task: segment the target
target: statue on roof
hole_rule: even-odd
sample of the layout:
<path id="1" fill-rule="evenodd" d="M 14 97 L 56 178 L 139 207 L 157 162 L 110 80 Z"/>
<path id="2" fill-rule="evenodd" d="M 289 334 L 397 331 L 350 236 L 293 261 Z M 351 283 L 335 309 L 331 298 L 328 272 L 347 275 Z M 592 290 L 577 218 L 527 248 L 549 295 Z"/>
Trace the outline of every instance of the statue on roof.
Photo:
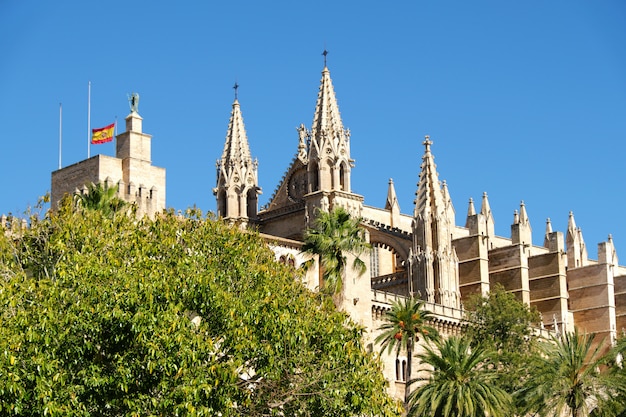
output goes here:
<path id="1" fill-rule="evenodd" d="M 131 113 L 138 113 L 139 98 L 140 98 L 139 94 L 134 92 L 128 96 L 128 97 Z"/>

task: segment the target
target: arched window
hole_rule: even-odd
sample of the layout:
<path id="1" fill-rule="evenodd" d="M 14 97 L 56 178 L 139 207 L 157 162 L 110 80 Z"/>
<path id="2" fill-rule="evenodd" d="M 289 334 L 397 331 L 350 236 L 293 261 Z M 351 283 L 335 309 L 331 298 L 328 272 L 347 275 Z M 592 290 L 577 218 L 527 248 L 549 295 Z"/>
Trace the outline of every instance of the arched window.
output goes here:
<path id="1" fill-rule="evenodd" d="M 313 162 L 311 163 L 310 176 L 310 185 L 311 187 L 310 192 L 315 192 L 319 190 L 319 168 L 317 164 L 318 163 Z"/>
<path id="2" fill-rule="evenodd" d="M 345 167 L 344 163 L 341 163 L 340 168 L 339 174 L 340 188 L 341 190 L 348 191 L 346 190 L 345 173 Z"/>
<path id="3" fill-rule="evenodd" d="M 247 194 L 247 217 L 250 218 L 256 218 L 257 214 L 257 208 L 258 200 L 257 195 L 255 189 L 250 189 Z"/>
<path id="4" fill-rule="evenodd" d="M 226 192 L 225 190 L 221 190 L 218 195 L 218 217 L 226 217 L 227 209 L 227 197 Z"/>
<path id="5" fill-rule="evenodd" d="M 406 358 L 400 357 L 399 356 L 396 360 L 396 364 L 395 368 L 396 374 L 396 381 L 405 382 L 406 382 L 406 374 L 407 362 Z"/>

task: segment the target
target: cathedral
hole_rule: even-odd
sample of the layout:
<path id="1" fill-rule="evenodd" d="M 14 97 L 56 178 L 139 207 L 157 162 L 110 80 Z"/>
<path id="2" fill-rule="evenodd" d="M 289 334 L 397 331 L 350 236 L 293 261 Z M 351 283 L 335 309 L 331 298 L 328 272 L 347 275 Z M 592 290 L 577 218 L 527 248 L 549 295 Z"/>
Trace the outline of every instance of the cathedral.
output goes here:
<path id="1" fill-rule="evenodd" d="M 411 214 L 401 214 L 393 181 L 389 180 L 385 207 L 364 205 L 364 197 L 351 190 L 351 178 L 354 161 L 350 155 L 350 131 L 343 126 L 329 69 L 324 65 L 311 127 L 300 125 L 294 138 L 294 158 L 285 162 L 285 174 L 265 206 L 259 209 L 258 197 L 261 192 L 257 161 L 253 159 L 243 120 L 241 105 L 235 95 L 221 158 L 217 162 L 217 182 L 213 190 L 217 203 L 217 214 L 232 225 L 257 230 L 276 254 L 276 259 L 299 267 L 309 256 L 301 253 L 304 231 L 313 226 L 317 211 L 343 207 L 352 215 L 361 218 L 372 250 L 360 257 L 370 266 L 364 275 L 358 276 L 348 269 L 344 278 L 340 306 L 357 323 L 366 328 L 366 343 L 369 349 L 380 350 L 373 341 L 393 301 L 410 296 L 420 297 L 435 317 L 434 324 L 442 335 L 460 334 L 463 326 L 463 304 L 469 295 L 488 292 L 493 285 L 499 284 L 529 306 L 534 306 L 542 315 L 542 324 L 535 331 L 548 335 L 578 328 L 614 340 L 626 327 L 626 267 L 619 265 L 612 239 L 599 243 L 595 260 L 590 258 L 581 230 L 570 212 L 567 232 L 553 231 L 548 219 L 542 246 L 532 245 L 532 228 L 523 202 L 515 213 L 509 236 L 497 236 L 487 193 L 480 202 L 468 201 L 465 224 L 455 225 L 455 211 L 446 183 L 439 180 L 434 154 L 436 148 L 429 137 L 425 136 L 414 208 Z M 116 157 L 96 156 L 52 173 L 52 203 L 57 202 L 65 193 L 84 192 L 85 182 L 104 182 L 117 185 L 119 197 L 137 204 L 139 214 L 154 215 L 165 208 L 165 169 L 151 166 L 150 136 L 142 132 L 142 120 L 135 108 L 126 119 L 126 131 L 117 136 Z M 384 353 L 382 359 L 392 395 L 403 399 L 406 386 L 403 369 L 407 359 Z M 304 283 L 313 290 L 320 286 L 319 270 L 316 265 L 303 276 Z"/>
<path id="2" fill-rule="evenodd" d="M 508 237 L 494 235 L 494 220 L 486 192 L 479 205 L 469 200 L 465 225 L 455 225 L 455 211 L 446 183 L 439 181 L 432 140 L 425 137 L 413 214 L 401 214 L 393 182 L 389 180 L 386 204 L 381 208 L 364 205 L 364 197 L 351 190 L 351 176 L 354 163 L 350 156 L 350 131 L 343 126 L 329 69 L 324 66 L 311 127 L 301 124 L 294 142 L 295 155 L 266 206 L 259 210 L 257 203 L 260 190 L 256 161 L 252 158 L 239 102 L 234 100 L 223 152 L 217 163 L 217 183 L 213 191 L 217 200 L 218 215 L 233 224 L 257 229 L 275 251 L 278 260 L 291 260 L 297 266 L 306 260 L 300 251 L 305 230 L 313 225 L 316 211 L 343 207 L 352 215 L 362 218 L 372 250 L 364 258 L 369 257 L 368 272 L 359 278 L 347 269 L 340 307 L 368 330 L 367 338 L 371 348 L 378 350 L 372 342 L 392 301 L 412 295 L 421 298 L 436 316 L 435 325 L 442 334 L 459 334 L 462 328 L 463 302 L 474 293 L 487 293 L 492 285 L 499 284 L 526 304 L 537 308 L 543 321 L 537 332 L 550 333 L 570 331 L 575 327 L 612 341 L 626 326 L 626 267 L 619 265 L 612 239 L 598 244 L 597 260 L 590 260 L 581 230 L 570 212 L 567 232 L 553 231 L 549 219 L 545 226 L 543 246 L 533 246 L 531 225 L 523 202 L 515 213 Z M 382 355 L 392 395 L 402 398 L 405 390 L 402 367 L 406 359 Z M 318 270 L 307 272 L 305 282 L 312 290 L 319 286 Z"/>

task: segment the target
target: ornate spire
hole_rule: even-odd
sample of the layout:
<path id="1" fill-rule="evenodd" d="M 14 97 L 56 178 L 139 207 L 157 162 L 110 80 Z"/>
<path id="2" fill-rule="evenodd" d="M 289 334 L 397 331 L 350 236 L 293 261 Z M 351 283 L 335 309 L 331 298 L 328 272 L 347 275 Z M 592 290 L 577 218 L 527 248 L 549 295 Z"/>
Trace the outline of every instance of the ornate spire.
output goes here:
<path id="1" fill-rule="evenodd" d="M 341 118 L 333 86 L 328 68 L 324 66 L 315 109 L 312 126 L 310 131 L 307 168 L 309 177 L 310 192 L 325 191 L 336 191 L 351 192 L 350 179 L 350 173 L 353 166 L 353 161 L 350 157 L 350 132 L 344 128 Z"/>
<path id="2" fill-rule="evenodd" d="M 239 102 L 237 96 L 238 83 L 234 85 L 235 99 L 232 105 L 232 109 L 224 147 L 221 159 L 217 163 L 217 185 L 213 191 L 217 198 L 219 216 L 230 219 L 245 225 L 249 219 L 257 216 L 257 198 L 261 191 L 258 185 L 258 163 L 252 159 Z"/>
<path id="3" fill-rule="evenodd" d="M 252 161 L 248 140 L 239 103 L 235 97 L 233 104 L 223 152 L 222 157 L 222 162 L 231 162 L 240 163 L 242 162 L 251 163 Z"/>
<path id="4" fill-rule="evenodd" d="M 323 134 L 335 142 L 339 140 L 346 140 L 345 133 L 340 114 L 334 89 L 328 68 L 325 66 L 322 72 L 322 77 L 315 110 L 312 127 L 312 134 L 313 138 L 319 140 Z"/>
<path id="5" fill-rule="evenodd" d="M 430 147 L 432 143 L 426 135 L 423 144 L 425 148 L 422 160 L 414 211 L 413 228 L 413 257 L 410 275 L 411 288 L 418 290 L 427 301 L 451 307 L 458 308 L 460 304 L 460 297 L 457 265 L 458 261 L 455 250 L 452 244 L 452 233 L 454 226 L 454 212 L 446 184 L 439 182 L 436 166 Z"/>
<path id="6" fill-rule="evenodd" d="M 430 138 L 427 134 L 423 143 L 425 150 L 422 160 L 421 169 L 416 196 L 414 216 L 424 215 L 428 212 L 438 214 L 437 212 L 443 210 L 445 204 L 444 195 L 441 188 L 433 156 L 430 149 L 431 143 Z"/>

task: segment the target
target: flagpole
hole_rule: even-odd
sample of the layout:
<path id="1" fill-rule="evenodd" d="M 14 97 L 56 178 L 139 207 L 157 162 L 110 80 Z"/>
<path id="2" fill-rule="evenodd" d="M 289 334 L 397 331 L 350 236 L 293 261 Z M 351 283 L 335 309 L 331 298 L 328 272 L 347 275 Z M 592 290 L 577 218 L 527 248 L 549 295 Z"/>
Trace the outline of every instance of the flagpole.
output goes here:
<path id="1" fill-rule="evenodd" d="M 59 112 L 59 160 L 58 169 L 62 169 L 62 103 L 60 103 Z"/>
<path id="2" fill-rule="evenodd" d="M 88 85 L 88 152 L 87 159 L 91 158 L 90 157 L 90 151 L 91 137 L 90 116 L 90 105 L 91 87 L 91 83 L 89 80 Z"/>
<path id="3" fill-rule="evenodd" d="M 117 137 L 118 133 L 117 122 L 117 114 L 115 117 L 114 140 L 115 139 L 115 155 L 117 158 Z"/>

